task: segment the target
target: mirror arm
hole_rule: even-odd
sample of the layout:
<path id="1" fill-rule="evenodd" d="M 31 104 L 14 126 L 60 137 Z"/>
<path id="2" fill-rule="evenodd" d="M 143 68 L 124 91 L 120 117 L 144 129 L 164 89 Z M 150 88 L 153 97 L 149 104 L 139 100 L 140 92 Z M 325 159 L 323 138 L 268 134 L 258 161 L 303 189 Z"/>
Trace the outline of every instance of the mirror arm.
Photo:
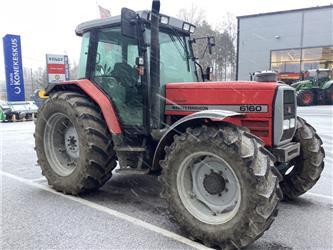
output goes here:
<path id="1" fill-rule="evenodd" d="M 202 81 L 205 82 L 205 78 L 202 66 L 196 61 L 195 60 L 195 64 L 199 67 L 201 73 Z"/>

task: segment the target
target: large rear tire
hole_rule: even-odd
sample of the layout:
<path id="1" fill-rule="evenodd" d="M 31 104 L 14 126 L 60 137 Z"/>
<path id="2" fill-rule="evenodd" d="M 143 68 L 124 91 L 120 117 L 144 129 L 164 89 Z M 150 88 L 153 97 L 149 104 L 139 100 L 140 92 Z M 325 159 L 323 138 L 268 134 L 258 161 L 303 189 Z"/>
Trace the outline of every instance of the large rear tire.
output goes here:
<path id="1" fill-rule="evenodd" d="M 310 125 L 302 118 L 298 117 L 297 122 L 298 127 L 295 135 L 293 141 L 300 143 L 300 156 L 295 159 L 289 163 L 290 170 L 285 173 L 283 180 L 280 184 L 282 190 L 284 195 L 284 200 L 292 200 L 310 190 L 316 183 L 319 179 L 324 167 L 324 160 L 325 154 L 324 150 L 322 146 L 322 142 L 315 129 Z"/>
<path id="2" fill-rule="evenodd" d="M 310 90 L 302 90 L 298 92 L 297 93 L 297 104 L 300 106 L 309 106 L 315 104 L 315 97 L 314 93 Z"/>
<path id="3" fill-rule="evenodd" d="M 221 125 L 217 126 L 203 126 L 192 129 L 188 128 L 185 133 L 175 136 L 172 144 L 165 148 L 166 156 L 161 163 L 163 169 L 160 178 L 162 189 L 161 196 L 167 200 L 170 213 L 192 238 L 200 240 L 206 245 L 211 247 L 234 248 L 240 248 L 248 245 L 257 239 L 269 228 L 277 214 L 277 206 L 282 194 L 279 188 L 279 173 L 274 169 L 273 158 L 256 137 L 232 125 Z"/>
<path id="4" fill-rule="evenodd" d="M 80 93 L 65 91 L 53 93 L 40 109 L 38 113 L 38 118 L 36 122 L 35 135 L 36 152 L 42 173 L 48 180 L 48 184 L 58 191 L 71 194 L 78 194 L 96 190 L 102 186 L 112 175 L 111 171 L 116 167 L 116 159 L 110 135 L 104 120 L 101 114 L 99 107 L 86 96 Z"/>

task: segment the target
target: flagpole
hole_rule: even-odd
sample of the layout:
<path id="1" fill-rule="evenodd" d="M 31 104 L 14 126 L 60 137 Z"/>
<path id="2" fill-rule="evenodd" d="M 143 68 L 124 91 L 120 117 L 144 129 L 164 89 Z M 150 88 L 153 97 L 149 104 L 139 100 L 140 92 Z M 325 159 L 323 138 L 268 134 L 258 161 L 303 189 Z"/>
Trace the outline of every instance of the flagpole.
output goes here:
<path id="1" fill-rule="evenodd" d="M 99 9 L 98 0 L 95 0 L 96 6 L 96 14 L 98 18 L 99 16 Z"/>

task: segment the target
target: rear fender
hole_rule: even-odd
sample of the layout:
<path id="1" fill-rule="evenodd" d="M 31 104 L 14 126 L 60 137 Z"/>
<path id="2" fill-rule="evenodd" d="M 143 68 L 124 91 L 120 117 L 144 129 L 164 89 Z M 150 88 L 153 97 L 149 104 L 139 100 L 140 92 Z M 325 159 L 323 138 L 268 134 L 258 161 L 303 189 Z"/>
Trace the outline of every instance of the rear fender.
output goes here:
<path id="1" fill-rule="evenodd" d="M 314 85 L 312 81 L 308 80 L 303 80 L 305 81 L 300 81 L 296 87 L 297 92 L 298 91 L 302 90 L 311 89 L 313 86 Z"/>
<path id="2" fill-rule="evenodd" d="M 184 133 L 187 127 L 199 125 L 205 123 L 206 121 L 219 122 L 223 122 L 226 118 L 231 117 L 238 116 L 242 116 L 242 114 L 234 112 L 221 110 L 205 110 L 207 111 L 202 111 L 191 114 L 182 118 L 170 126 L 166 132 L 164 133 L 157 146 L 154 154 L 151 171 L 155 171 L 160 170 L 159 161 L 165 157 L 165 153 L 164 148 L 172 143 L 174 135 Z"/>
<path id="3" fill-rule="evenodd" d="M 57 91 L 68 90 L 81 91 L 90 97 L 100 108 L 109 130 L 111 134 L 118 135 L 116 134 L 121 134 L 121 129 L 119 121 L 114 108 L 111 102 L 105 94 L 94 84 L 90 81 L 85 79 L 83 80 L 77 80 L 68 82 L 64 82 L 55 84 L 50 84 L 46 89 L 45 95 L 49 95 L 49 94 Z"/>

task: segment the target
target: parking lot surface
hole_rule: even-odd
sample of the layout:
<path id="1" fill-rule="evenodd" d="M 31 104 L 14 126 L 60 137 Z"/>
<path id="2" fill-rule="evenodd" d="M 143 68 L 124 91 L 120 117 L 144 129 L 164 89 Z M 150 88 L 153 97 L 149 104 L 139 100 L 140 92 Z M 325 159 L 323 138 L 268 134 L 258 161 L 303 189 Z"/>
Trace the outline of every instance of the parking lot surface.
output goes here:
<path id="1" fill-rule="evenodd" d="M 160 188 L 156 177 L 141 175 L 114 175 L 108 183 L 98 192 L 78 197 L 64 195 L 49 188 L 36 163 L 33 134 L 34 128 L 33 122 L 19 122 L 15 123 L 0 123 L 0 200 L 1 204 L 0 237 L 0 245 L 2 249 L 194 249 L 205 249 L 204 246 L 187 238 L 174 221 L 170 220 L 165 202 L 159 196 Z M 333 249 L 333 115 L 333 106 L 316 106 L 312 107 L 299 108 L 299 115 L 313 125 L 323 140 L 326 153 L 325 168 L 317 185 L 306 194 L 294 201 L 289 203 L 281 202 L 278 217 L 268 231 L 247 249 Z"/>

